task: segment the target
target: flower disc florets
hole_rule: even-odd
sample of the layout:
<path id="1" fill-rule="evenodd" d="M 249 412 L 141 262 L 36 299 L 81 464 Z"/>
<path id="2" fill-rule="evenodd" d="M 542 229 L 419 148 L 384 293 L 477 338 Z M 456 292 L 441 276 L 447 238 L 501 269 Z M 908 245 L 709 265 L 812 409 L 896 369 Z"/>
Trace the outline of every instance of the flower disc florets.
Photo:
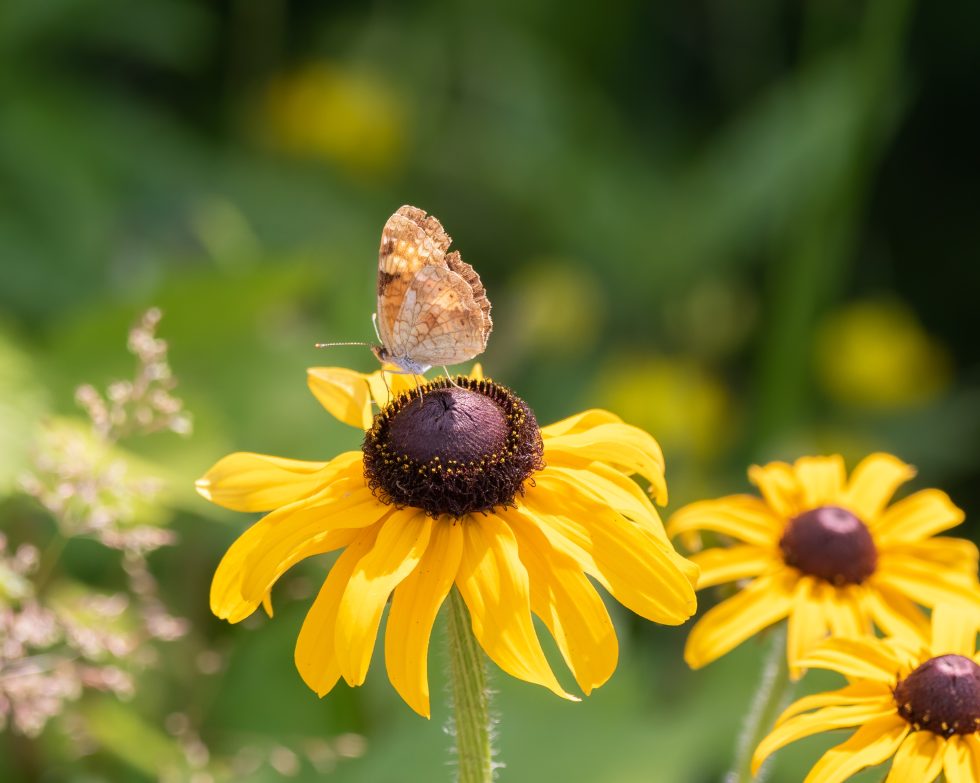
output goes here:
<path id="1" fill-rule="evenodd" d="M 961 655 L 947 654 L 926 661 L 898 683 L 893 693 L 900 714 L 917 730 L 928 730 L 947 738 L 955 734 L 971 734 L 980 729 L 980 667 L 972 660 Z"/>
<path id="2" fill-rule="evenodd" d="M 790 521 L 780 541 L 780 546 L 786 564 L 836 585 L 859 584 L 874 573 L 878 558 L 877 549 L 866 525 L 853 513 L 837 506 L 827 505 L 804 512 Z"/>
<path id="3" fill-rule="evenodd" d="M 534 415 L 528 405 L 506 388 L 492 382 L 458 376 L 452 382 L 444 378 L 399 396 L 378 413 L 363 445 L 365 477 L 373 493 L 384 503 L 421 508 L 432 516 L 446 514 L 456 517 L 512 504 L 531 475 L 544 467 L 542 438 Z"/>

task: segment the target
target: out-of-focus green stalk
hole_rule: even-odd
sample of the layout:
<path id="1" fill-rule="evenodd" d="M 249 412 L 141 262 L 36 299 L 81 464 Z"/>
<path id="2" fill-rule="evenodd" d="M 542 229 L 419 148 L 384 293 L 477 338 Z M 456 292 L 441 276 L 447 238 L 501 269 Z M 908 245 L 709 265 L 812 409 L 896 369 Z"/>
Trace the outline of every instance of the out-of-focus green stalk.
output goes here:
<path id="1" fill-rule="evenodd" d="M 751 771 L 751 761 L 755 749 L 770 730 L 776 718 L 787 702 L 792 690 L 786 659 L 786 626 L 784 622 L 773 631 L 769 650 L 765 660 L 759 685 L 750 708 L 744 720 L 735 753 L 733 766 L 724 779 L 724 783 L 760 783 L 765 780 L 767 767 L 763 767 L 755 778 Z"/>
<path id="2" fill-rule="evenodd" d="M 489 694 L 486 683 L 486 673 L 481 651 L 470 627 L 468 612 L 462 598 L 455 588 L 450 592 L 448 604 L 449 613 L 448 634 L 456 748 L 457 783 L 491 783 L 494 769 L 491 738 L 491 729 L 489 709 Z"/>
<path id="3" fill-rule="evenodd" d="M 887 147 L 882 140 L 894 129 L 901 106 L 900 83 L 902 56 L 914 0 L 871 0 L 866 9 L 863 26 L 848 63 L 848 73 L 853 72 L 855 98 L 849 105 L 862 114 L 853 119 L 853 131 L 846 149 L 829 151 L 831 169 L 825 186 L 797 223 L 786 227 L 785 239 L 774 244 L 770 275 L 771 325 L 764 338 L 760 359 L 752 451 L 753 458 L 775 440 L 787 434 L 806 417 L 812 385 L 811 357 L 818 318 L 840 287 L 854 253 L 858 226 L 864 209 L 870 177 L 878 161 L 877 153 Z M 811 5 L 812 13 L 819 13 L 818 3 Z"/>

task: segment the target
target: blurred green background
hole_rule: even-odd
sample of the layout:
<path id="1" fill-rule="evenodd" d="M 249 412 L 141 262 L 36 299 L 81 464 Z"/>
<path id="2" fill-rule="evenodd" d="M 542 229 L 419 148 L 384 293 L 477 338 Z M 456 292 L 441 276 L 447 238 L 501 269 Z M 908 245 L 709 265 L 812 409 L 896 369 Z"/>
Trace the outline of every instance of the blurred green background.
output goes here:
<path id="1" fill-rule="evenodd" d="M 207 611 L 208 581 L 222 553 L 250 519 L 212 507 L 192 494 L 191 482 L 222 454 L 240 449 L 320 460 L 358 444 L 358 435 L 326 415 L 305 388 L 305 367 L 322 363 L 374 369 L 365 348 L 312 349 L 316 340 L 372 340 L 376 255 L 382 223 L 402 203 L 436 213 L 489 289 L 495 324 L 483 365 L 528 400 L 544 424 L 587 407 L 604 406 L 657 435 L 666 451 L 672 505 L 747 488 L 744 470 L 753 461 L 839 450 L 853 463 L 869 450 L 890 450 L 921 468 L 916 487 L 942 486 L 975 522 L 980 503 L 980 267 L 977 210 L 980 5 L 903 0 L 776 2 L 603 3 L 329 3 L 276 0 L 5 0 L 0 11 L 0 518 L 11 541 L 49 535 L 43 512 L 16 492 L 39 420 L 51 415 L 78 415 L 73 389 L 130 375 L 125 332 L 147 306 L 160 305 L 171 361 L 196 429 L 190 440 L 167 434 L 131 446 L 171 482 L 172 526 L 181 540 L 150 560 L 170 608 L 193 623 L 190 636 L 169 646 L 128 703 L 95 697 L 99 745 L 81 758 L 63 751 L 54 725 L 36 741 L 0 736 L 0 780 L 146 781 L 171 750 L 173 713 L 189 716 L 216 763 L 252 748 L 294 749 L 297 762 L 264 767 L 241 780 L 432 781 L 449 779 L 442 651 L 432 645 L 434 717 L 426 723 L 395 697 L 377 655 L 366 687 L 316 699 L 291 664 L 294 637 L 327 563 L 309 562 L 283 579 L 276 593 L 277 616 L 226 627 Z M 762 645 L 756 640 L 701 673 L 687 672 L 680 657 L 686 630 L 650 627 L 616 608 L 623 658 L 614 680 L 580 705 L 564 703 L 543 690 L 495 676 L 503 780 L 699 783 L 721 778 L 757 674 Z M 792 747 L 778 760 L 775 780 L 798 781 L 830 737 Z M 335 741 L 335 758 L 317 767 L 299 750 L 316 737 Z M 64 568 L 97 586 L 82 547 L 69 546 Z"/>

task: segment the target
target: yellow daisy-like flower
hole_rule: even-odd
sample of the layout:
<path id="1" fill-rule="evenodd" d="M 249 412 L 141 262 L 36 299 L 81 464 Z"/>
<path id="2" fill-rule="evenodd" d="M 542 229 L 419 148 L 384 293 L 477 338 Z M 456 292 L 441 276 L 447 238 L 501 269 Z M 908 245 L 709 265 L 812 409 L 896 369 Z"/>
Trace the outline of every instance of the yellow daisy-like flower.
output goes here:
<path id="1" fill-rule="evenodd" d="M 760 743 L 753 757 L 753 773 L 774 752 L 790 742 L 824 731 L 860 727 L 847 741 L 828 751 L 811 770 L 804 783 L 839 783 L 866 767 L 878 765 L 894 757 L 886 783 L 932 783 L 942 771 L 948 783 L 980 783 L 980 658 L 975 647 L 977 630 L 976 614 L 966 609 L 941 606 L 933 614 L 931 637 L 914 641 L 907 639 L 829 639 L 800 661 L 803 666 L 837 671 L 847 677 L 849 684 L 840 690 L 807 696 L 795 702 L 779 717 L 775 729 Z"/>
<path id="2" fill-rule="evenodd" d="M 668 534 L 695 537 L 704 530 L 736 540 L 733 546 L 708 549 L 693 556 L 701 571 L 697 589 L 747 579 L 744 588 L 706 613 L 694 626 L 686 644 L 685 659 L 694 669 L 708 664 L 764 628 L 788 617 L 787 656 L 795 677 L 801 673 L 799 660 L 826 636 L 873 635 L 875 626 L 888 634 L 920 634 L 928 621 L 916 603 L 930 608 L 945 602 L 980 606 L 980 587 L 977 582 L 978 547 L 966 540 L 932 536 L 959 524 L 965 517 L 944 492 L 929 488 L 888 505 L 896 489 L 915 475 L 914 469 L 891 455 L 878 453 L 864 458 L 848 479 L 841 456 L 803 457 L 791 465 L 780 461 L 750 468 L 749 477 L 763 496 L 739 495 L 689 504 L 670 517 Z"/>
<path id="3" fill-rule="evenodd" d="M 589 575 L 629 609 L 654 622 L 679 625 L 695 612 L 697 568 L 673 550 L 652 501 L 630 475 L 643 476 L 658 504 L 667 501 L 663 456 L 654 438 L 603 410 L 589 410 L 539 430 L 531 409 L 509 390 L 475 374 L 432 382 L 393 375 L 391 401 L 379 372 L 367 375 L 340 368 L 310 368 L 308 386 L 327 410 L 342 421 L 366 430 L 363 449 L 314 463 L 240 452 L 221 459 L 196 485 L 210 501 L 240 511 L 272 511 L 237 539 L 220 563 L 212 584 L 211 605 L 215 615 L 238 623 L 263 603 L 270 612 L 269 593 L 277 579 L 296 562 L 311 556 L 342 549 L 308 615 L 296 643 L 295 662 L 305 682 L 322 697 L 343 677 L 352 686 L 364 683 L 385 605 L 391 600 L 385 635 L 385 660 L 390 681 L 410 707 L 427 718 L 430 714 L 427 663 L 429 638 L 439 608 L 455 584 L 468 609 L 474 635 L 489 657 L 505 672 L 569 698 L 545 659 L 531 618 L 536 614 L 548 628 L 580 688 L 587 694 L 610 678 L 617 662 L 618 644 L 608 613 Z"/>

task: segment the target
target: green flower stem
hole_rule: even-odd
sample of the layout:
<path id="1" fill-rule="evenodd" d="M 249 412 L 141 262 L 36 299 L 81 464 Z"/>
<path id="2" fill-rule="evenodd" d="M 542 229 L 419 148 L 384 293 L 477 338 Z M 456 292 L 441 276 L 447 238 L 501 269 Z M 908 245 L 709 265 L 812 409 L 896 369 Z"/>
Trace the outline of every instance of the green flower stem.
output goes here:
<path id="1" fill-rule="evenodd" d="M 457 783 L 490 783 L 493 779 L 493 764 L 489 707 L 490 700 L 486 682 L 486 673 L 481 650 L 471 630 L 468 611 L 457 589 L 453 588 L 450 593 L 448 605 L 449 612 L 448 635 L 452 696 L 454 712 L 454 732 L 456 743 Z"/>
<path id="2" fill-rule="evenodd" d="M 758 776 L 753 777 L 751 770 L 752 756 L 757 746 L 770 730 L 776 718 L 788 701 L 792 687 L 786 662 L 786 625 L 782 622 L 772 633 L 769 650 L 764 663 L 760 684 L 743 724 L 735 754 L 734 766 L 724 779 L 724 783 L 761 783 L 766 777 L 766 767 L 761 768 Z"/>

